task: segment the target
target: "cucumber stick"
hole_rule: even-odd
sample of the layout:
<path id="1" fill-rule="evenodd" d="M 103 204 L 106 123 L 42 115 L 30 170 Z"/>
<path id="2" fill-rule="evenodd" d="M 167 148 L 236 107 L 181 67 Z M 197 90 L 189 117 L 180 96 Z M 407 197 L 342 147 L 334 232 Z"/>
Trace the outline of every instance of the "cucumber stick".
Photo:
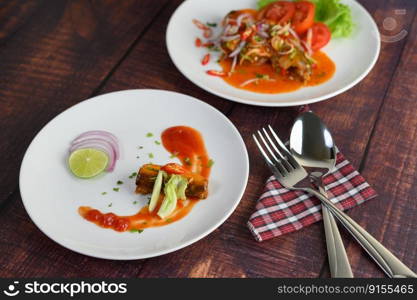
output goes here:
<path id="1" fill-rule="evenodd" d="M 178 199 L 186 199 L 185 191 L 188 185 L 188 182 L 186 178 L 182 177 L 181 177 L 177 187 L 177 195 Z"/>
<path id="2" fill-rule="evenodd" d="M 157 204 L 159 199 L 162 186 L 163 178 L 163 171 L 159 171 L 154 184 L 152 193 L 149 205 L 149 211 L 152 212 L 155 208 Z"/>
<path id="3" fill-rule="evenodd" d="M 186 192 L 181 191 L 183 190 L 185 191 L 187 180 L 179 175 L 172 175 L 168 182 L 165 185 L 164 189 L 165 197 L 158 212 L 158 217 L 165 218 L 172 214 L 175 209 L 177 205 L 177 201 L 179 197 L 182 198 L 182 194 Z M 185 179 L 185 188 L 183 187 L 184 183 L 183 182 Z"/>

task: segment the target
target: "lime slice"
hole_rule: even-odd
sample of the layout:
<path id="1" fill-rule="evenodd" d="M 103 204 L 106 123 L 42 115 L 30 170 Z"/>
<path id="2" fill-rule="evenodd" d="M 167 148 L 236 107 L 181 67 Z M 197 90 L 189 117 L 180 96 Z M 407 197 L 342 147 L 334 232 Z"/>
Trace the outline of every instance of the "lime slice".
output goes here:
<path id="1" fill-rule="evenodd" d="M 102 151 L 90 148 L 83 149 L 79 149 L 71 153 L 68 161 L 70 170 L 78 177 L 83 178 L 90 178 L 95 176 L 104 171 L 107 166 L 108 162 L 108 157 L 106 153 Z"/>

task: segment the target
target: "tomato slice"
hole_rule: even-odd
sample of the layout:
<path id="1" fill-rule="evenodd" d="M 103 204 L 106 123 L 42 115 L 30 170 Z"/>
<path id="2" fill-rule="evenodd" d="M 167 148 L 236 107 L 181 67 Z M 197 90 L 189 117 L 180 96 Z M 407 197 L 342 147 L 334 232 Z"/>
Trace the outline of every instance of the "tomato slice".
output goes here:
<path id="1" fill-rule="evenodd" d="M 165 165 L 160 169 L 170 174 L 183 174 L 187 172 L 187 170 L 182 166 L 178 164 L 174 163 L 169 163 Z"/>
<path id="2" fill-rule="evenodd" d="M 262 19 L 266 19 L 273 22 L 277 24 L 284 24 L 289 22 L 293 17 L 295 10 L 295 6 L 293 2 L 287 1 L 278 1 L 270 4 L 258 12 L 257 18 L 260 20 Z"/>
<path id="3" fill-rule="evenodd" d="M 302 34 L 308 30 L 314 23 L 315 10 L 315 6 L 312 2 L 306 1 L 305 1 L 294 2 L 295 6 L 295 10 L 294 14 L 292 18 L 292 25 L 294 29 L 298 34 Z"/>
<path id="4" fill-rule="evenodd" d="M 312 31 L 312 40 L 311 47 L 313 51 L 317 51 L 322 48 L 330 41 L 331 37 L 331 33 L 328 27 L 328 26 L 323 23 L 316 23 L 311 27 Z"/>

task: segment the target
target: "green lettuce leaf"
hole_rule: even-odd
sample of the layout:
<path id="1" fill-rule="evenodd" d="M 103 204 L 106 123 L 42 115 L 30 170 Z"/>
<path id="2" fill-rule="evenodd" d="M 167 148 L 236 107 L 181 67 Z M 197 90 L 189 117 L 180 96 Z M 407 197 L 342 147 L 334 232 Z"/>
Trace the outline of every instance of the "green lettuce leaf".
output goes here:
<path id="1" fill-rule="evenodd" d="M 354 24 L 352 18 L 350 9 L 347 5 L 340 3 L 340 0 L 309 0 L 316 4 L 316 11 L 315 20 L 324 23 L 328 26 L 332 33 L 332 37 L 348 37 L 352 32 L 354 28 Z"/>

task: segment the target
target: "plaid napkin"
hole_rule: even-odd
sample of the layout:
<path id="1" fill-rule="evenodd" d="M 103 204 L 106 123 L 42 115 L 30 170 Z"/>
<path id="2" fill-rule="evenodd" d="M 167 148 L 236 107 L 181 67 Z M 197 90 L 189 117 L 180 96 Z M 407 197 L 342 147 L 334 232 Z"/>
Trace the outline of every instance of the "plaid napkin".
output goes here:
<path id="1" fill-rule="evenodd" d="M 322 219 L 320 200 L 313 196 L 301 191 L 292 191 L 284 188 L 273 175 L 267 181 L 265 189 L 256 206 L 256 210 L 251 216 L 247 224 L 254 237 L 259 241 L 263 241 L 278 236 L 298 230 Z M 343 155 L 338 151 L 335 171 L 323 178 L 323 182 L 328 196 L 340 209 L 345 210 L 358 205 L 369 199 L 376 197 L 376 193 Z"/>

